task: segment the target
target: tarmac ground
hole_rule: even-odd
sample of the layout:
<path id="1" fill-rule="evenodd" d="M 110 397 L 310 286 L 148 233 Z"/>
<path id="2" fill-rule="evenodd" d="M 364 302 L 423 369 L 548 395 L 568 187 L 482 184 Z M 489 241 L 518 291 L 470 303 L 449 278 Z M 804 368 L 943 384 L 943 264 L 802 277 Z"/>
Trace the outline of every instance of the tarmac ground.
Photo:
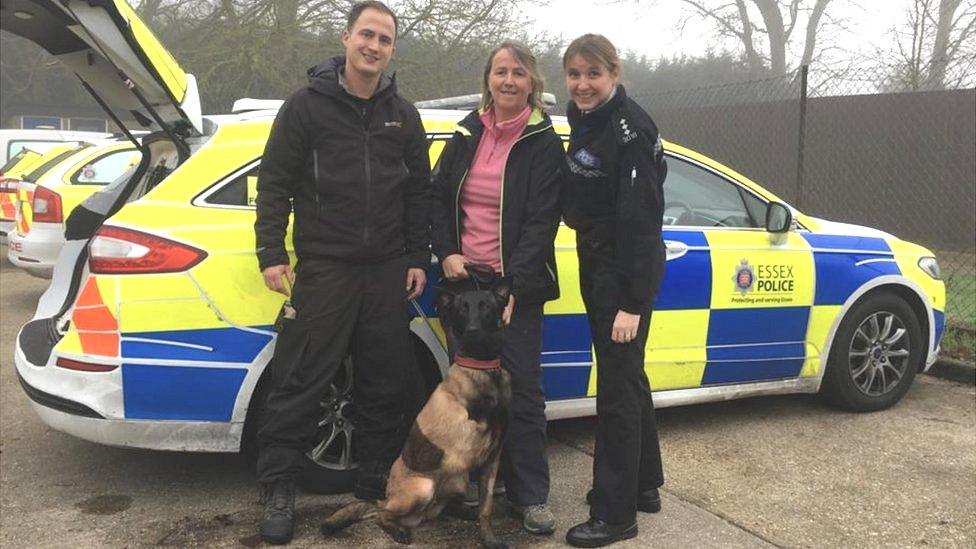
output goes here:
<path id="1" fill-rule="evenodd" d="M 767 397 L 660 410 L 658 414 L 666 476 L 661 514 L 639 516 L 640 536 L 614 547 L 878 547 L 882 546 L 975 547 L 976 541 L 976 389 L 973 385 L 920 374 L 903 401 L 887 411 L 856 415 L 827 408 L 813 395 Z M 0 547 L 257 546 L 256 525 L 261 513 L 253 477 L 239 455 L 153 452 L 109 447 L 86 442 L 50 429 L 36 416 L 13 371 L 13 344 L 18 328 L 29 318 L 47 281 L 32 278 L 4 261 L 0 267 Z M 522 532 L 517 521 L 507 515 L 503 498 L 496 505 L 494 521 L 497 533 L 512 546 L 563 547 L 566 529 L 588 517 L 584 496 L 590 484 L 595 420 L 586 418 L 549 423 L 549 454 L 552 482 L 550 503 L 558 521 L 556 535 L 536 537 Z M 322 539 L 317 523 L 351 495 L 326 496 L 299 494 L 296 547 L 396 547 L 374 523 L 359 523 L 333 539 Z M 414 536 L 417 547 L 462 548 L 478 546 L 476 524 L 442 517 L 420 527 Z"/>

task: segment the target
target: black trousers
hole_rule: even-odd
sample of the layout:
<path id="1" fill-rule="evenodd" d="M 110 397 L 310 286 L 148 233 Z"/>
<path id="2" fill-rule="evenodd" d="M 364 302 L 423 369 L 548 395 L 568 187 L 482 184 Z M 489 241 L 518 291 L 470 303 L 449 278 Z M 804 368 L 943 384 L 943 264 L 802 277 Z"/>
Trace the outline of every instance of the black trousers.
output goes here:
<path id="1" fill-rule="evenodd" d="M 416 412 L 417 393 L 422 388 L 409 334 L 408 304 L 405 291 L 406 261 L 402 257 L 381 263 L 355 264 L 324 260 L 304 261 L 300 265 L 291 301 L 298 315 L 288 324 L 278 338 L 295 347 L 280 354 L 276 349 L 273 371 L 274 384 L 266 403 L 263 426 L 259 431 L 258 481 L 264 483 L 296 478 L 304 463 L 302 456 L 316 442 L 317 424 L 323 415 L 321 403 L 347 354 L 351 351 L 353 360 L 354 444 L 355 457 L 362 464 L 379 461 L 389 465 L 398 453 L 406 430 L 403 426 L 413 421 L 407 415 Z M 289 358 L 279 362 L 278 355 Z"/>
<path id="2" fill-rule="evenodd" d="M 542 372 L 541 363 L 543 306 L 539 304 L 520 306 L 517 301 L 510 323 L 505 327 L 501 360 L 503 366 L 511 375 L 512 397 L 508 429 L 500 458 L 499 477 L 505 481 L 507 500 L 516 505 L 525 506 L 548 503 L 550 480 L 547 453 L 547 420 L 545 414 L 545 397 L 542 386 Z M 453 358 L 456 348 L 452 337 L 448 337 L 449 352 Z"/>
<path id="3" fill-rule="evenodd" d="M 663 485 L 664 478 L 653 404 L 648 379 L 644 370 L 644 352 L 648 334 L 651 311 L 641 315 L 637 336 L 629 343 L 616 343 L 611 340 L 613 322 L 616 316 L 620 283 L 609 254 L 602 250 L 594 250 L 581 241 L 578 245 L 581 292 L 588 316 L 597 362 L 597 427 L 593 471 L 595 493 L 590 512 L 592 517 L 611 523 L 632 522 L 636 517 L 636 500 L 638 493 Z"/>

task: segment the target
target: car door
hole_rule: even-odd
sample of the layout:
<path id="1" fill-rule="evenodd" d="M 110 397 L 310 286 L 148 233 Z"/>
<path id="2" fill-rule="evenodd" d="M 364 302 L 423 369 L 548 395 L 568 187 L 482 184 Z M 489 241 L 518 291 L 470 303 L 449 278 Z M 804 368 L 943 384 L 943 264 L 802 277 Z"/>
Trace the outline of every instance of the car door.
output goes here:
<path id="1" fill-rule="evenodd" d="M 671 155 L 665 189 L 664 236 L 670 257 L 652 321 L 647 357 L 652 387 L 658 390 L 797 378 L 811 350 L 806 343 L 808 321 L 815 288 L 813 258 L 808 244 L 797 231 L 773 235 L 764 229 L 767 201 L 718 171 L 682 155 Z"/>

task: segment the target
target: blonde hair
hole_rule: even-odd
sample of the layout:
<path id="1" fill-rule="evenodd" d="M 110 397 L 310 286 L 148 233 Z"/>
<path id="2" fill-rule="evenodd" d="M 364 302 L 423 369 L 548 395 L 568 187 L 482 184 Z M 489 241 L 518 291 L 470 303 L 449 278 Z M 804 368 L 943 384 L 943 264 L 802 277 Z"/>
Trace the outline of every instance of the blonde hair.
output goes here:
<path id="1" fill-rule="evenodd" d="M 588 33 L 577 38 L 571 42 L 563 56 L 563 68 L 565 69 L 572 58 L 579 55 L 591 63 L 603 66 L 612 76 L 619 77 L 621 72 L 621 62 L 615 47 L 604 35 Z"/>
<path id="2" fill-rule="evenodd" d="M 544 80 L 538 68 L 537 59 L 528 47 L 519 42 L 506 40 L 493 49 L 490 53 L 483 74 L 483 87 L 480 105 L 480 110 L 485 111 L 491 108 L 494 104 L 489 85 L 489 80 L 494 57 L 502 50 L 507 50 L 528 71 L 532 84 L 532 88 L 528 98 L 528 105 L 534 109 L 544 110 L 544 105 L 542 99 L 542 94 L 544 90 Z"/>

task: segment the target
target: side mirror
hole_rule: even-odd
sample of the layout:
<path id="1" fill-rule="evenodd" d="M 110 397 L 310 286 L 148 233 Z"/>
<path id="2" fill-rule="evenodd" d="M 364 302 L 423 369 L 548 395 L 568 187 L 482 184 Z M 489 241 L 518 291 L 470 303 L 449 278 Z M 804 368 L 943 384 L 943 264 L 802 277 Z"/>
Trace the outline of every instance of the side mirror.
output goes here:
<path id="1" fill-rule="evenodd" d="M 791 210 L 785 204 L 778 202 L 770 202 L 767 207 L 765 224 L 765 228 L 767 232 L 778 234 L 787 232 L 791 229 L 793 221 Z"/>

